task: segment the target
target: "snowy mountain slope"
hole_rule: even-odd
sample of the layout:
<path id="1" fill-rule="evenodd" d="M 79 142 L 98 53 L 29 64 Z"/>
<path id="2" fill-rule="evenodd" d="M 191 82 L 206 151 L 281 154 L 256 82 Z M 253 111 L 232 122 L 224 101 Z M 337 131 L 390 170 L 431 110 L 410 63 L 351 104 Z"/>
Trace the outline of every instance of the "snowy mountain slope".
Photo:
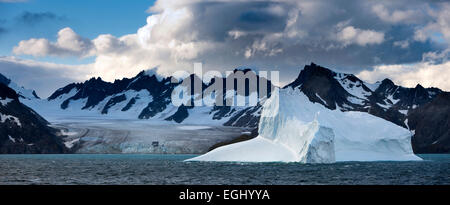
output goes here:
<path id="1" fill-rule="evenodd" d="M 30 108 L 24 105 L 19 101 L 20 97 L 15 91 L 4 84 L 0 83 L 0 153 L 64 153 L 68 152 L 61 139 L 57 134 L 57 130 L 49 127 L 47 121 Z"/>
<path id="2" fill-rule="evenodd" d="M 20 98 L 24 100 L 33 100 L 40 99 L 34 90 L 27 89 L 22 86 L 17 85 L 17 84 L 6 77 L 4 75 L 0 74 L 0 83 L 1 83 L 7 86 L 16 91 Z"/>
<path id="3" fill-rule="evenodd" d="M 316 163 L 327 163 L 337 161 L 364 161 L 387 160 L 420 160 L 413 153 L 411 145 L 411 132 L 390 122 L 363 112 L 344 112 L 338 109 L 334 110 L 328 109 L 321 104 L 310 102 L 308 98 L 297 88 L 288 87 L 280 91 L 279 100 L 275 100 L 277 96 L 276 91 L 263 107 L 263 114 L 259 126 L 259 136 L 251 140 L 221 147 L 188 161 L 236 161 L 259 162 L 274 161 Z"/>
<path id="4" fill-rule="evenodd" d="M 72 115 L 100 116 L 106 118 L 155 119 L 183 123 L 183 122 L 199 124 L 203 123 L 247 127 L 256 127 L 258 120 L 258 112 L 260 112 L 260 106 L 253 107 L 248 105 L 242 106 L 183 106 L 177 107 L 171 104 L 171 95 L 175 88 L 181 86 L 180 83 L 172 83 L 170 78 L 163 78 L 152 73 L 143 71 L 133 78 L 129 79 L 116 80 L 114 83 L 105 82 L 99 78 L 93 78 L 83 83 L 73 83 L 57 90 L 46 100 L 49 102 L 30 102 L 29 106 L 43 111 L 43 115 L 51 119 L 55 116 Z M 225 87 L 228 78 L 217 78 L 210 81 L 202 83 L 202 92 L 204 92 L 213 84 L 215 80 L 222 80 Z M 244 90 L 244 93 L 238 93 L 235 87 L 235 93 L 236 97 L 240 95 L 246 98 L 250 95 L 248 89 Z M 198 101 L 198 97 L 203 93 L 192 93 L 191 102 Z M 188 78 L 192 81 L 198 76 L 191 74 Z M 224 105 L 228 97 L 224 94 L 222 97 Z M 251 71 L 249 70 L 242 70 L 243 73 Z M 223 93 L 227 93 L 224 87 Z M 269 80 L 268 85 L 272 86 Z"/>

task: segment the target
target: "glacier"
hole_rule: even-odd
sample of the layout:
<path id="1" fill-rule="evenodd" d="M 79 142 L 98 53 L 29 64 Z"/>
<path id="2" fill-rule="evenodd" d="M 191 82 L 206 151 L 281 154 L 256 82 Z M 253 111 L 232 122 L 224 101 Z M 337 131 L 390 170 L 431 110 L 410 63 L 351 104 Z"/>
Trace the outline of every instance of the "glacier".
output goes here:
<path id="1" fill-rule="evenodd" d="M 349 111 L 345 113 L 339 109 L 330 110 L 318 103 L 310 102 L 307 96 L 298 89 L 294 88 L 279 89 L 264 103 L 258 131 L 259 135 L 254 139 L 217 148 L 203 155 L 185 161 L 227 161 L 250 162 L 290 162 L 313 163 L 331 163 L 341 161 L 387 161 L 422 160 L 413 153 L 411 142 L 412 132 L 381 118 L 362 112 Z"/>

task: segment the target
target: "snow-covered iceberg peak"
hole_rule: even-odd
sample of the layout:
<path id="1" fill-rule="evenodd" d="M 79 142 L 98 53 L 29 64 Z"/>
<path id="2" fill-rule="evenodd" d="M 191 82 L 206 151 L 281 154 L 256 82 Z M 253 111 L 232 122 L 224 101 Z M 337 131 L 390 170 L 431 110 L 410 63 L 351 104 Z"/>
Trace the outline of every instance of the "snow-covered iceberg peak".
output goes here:
<path id="1" fill-rule="evenodd" d="M 234 161 L 257 162 L 279 161 L 288 162 L 319 163 L 328 163 L 338 161 L 372 161 L 387 160 L 391 161 L 410 160 L 421 160 L 413 152 L 411 144 L 411 133 L 406 129 L 390 122 L 367 113 L 350 111 L 345 113 L 339 109 L 331 110 L 318 103 L 312 103 L 304 93 L 297 89 L 287 88 L 273 93 L 272 97 L 265 102 L 259 124 L 259 136 L 251 140 L 221 147 L 196 158 L 189 159 L 195 161 Z"/>
<path id="2" fill-rule="evenodd" d="M 300 113 L 295 113 L 295 109 L 291 110 L 290 101 L 280 98 L 278 90 L 271 95 L 273 96 L 264 103 L 259 126 L 259 136 L 251 140 L 218 148 L 204 155 L 191 159 L 193 161 L 235 161 L 258 162 L 276 161 L 291 162 L 318 163 L 329 163 L 335 161 L 334 148 L 334 135 L 332 130 L 328 128 L 320 126 L 317 117 L 317 112 L 315 119 L 309 122 L 302 121 L 296 116 Z"/>
<path id="3" fill-rule="evenodd" d="M 293 105 L 296 103 L 286 99 L 287 93 L 283 90 L 281 96 L 277 90 L 270 99 L 265 102 L 260 120 L 258 133 L 260 137 L 270 140 L 277 144 L 281 145 L 293 153 L 297 162 L 334 162 L 334 143 L 332 143 L 334 139 L 334 135 L 332 130 L 328 128 L 320 126 L 320 125 L 317 119 L 319 112 L 314 113 L 315 118 L 311 121 L 307 121 L 301 120 L 298 116 L 303 114 L 298 112 L 298 105 Z M 330 144 L 325 153 L 321 155 L 315 155 L 319 158 L 311 157 L 311 150 L 323 150 L 316 146 L 322 146 L 326 144 Z M 280 161 L 284 161 L 282 158 Z"/>

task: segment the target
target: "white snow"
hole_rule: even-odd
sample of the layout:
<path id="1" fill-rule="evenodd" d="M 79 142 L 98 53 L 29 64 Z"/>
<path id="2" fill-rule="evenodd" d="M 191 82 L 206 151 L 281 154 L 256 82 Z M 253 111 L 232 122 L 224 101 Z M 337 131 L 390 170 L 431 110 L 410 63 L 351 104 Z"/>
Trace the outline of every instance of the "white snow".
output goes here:
<path id="1" fill-rule="evenodd" d="M 73 147 L 75 143 L 79 142 L 80 138 L 76 138 L 78 139 L 74 139 L 70 141 L 66 142 L 64 142 L 65 146 L 70 149 L 71 148 Z"/>
<path id="2" fill-rule="evenodd" d="M 70 136 L 76 135 L 79 133 L 77 132 L 67 131 L 63 129 L 64 130 L 60 130 L 61 134 L 61 135 Z"/>
<path id="3" fill-rule="evenodd" d="M 80 89 L 74 88 L 72 88 L 68 93 L 60 95 L 61 96 L 57 96 L 59 97 L 53 100 L 61 100 L 61 103 L 65 100 L 69 98 L 74 96 L 78 91 Z"/>
<path id="4" fill-rule="evenodd" d="M 217 148 L 212 151 L 198 157 L 191 159 L 186 161 L 231 161 L 254 162 L 265 162 L 280 161 L 293 162 L 298 160 L 298 156 L 293 152 L 280 143 L 276 143 L 273 141 L 260 136 L 250 140 L 221 147 Z"/>
<path id="5" fill-rule="evenodd" d="M 24 104 L 39 112 L 40 115 L 51 122 L 53 122 L 66 117 L 75 118 L 79 117 L 84 118 L 116 119 L 138 119 L 139 115 L 142 111 L 153 99 L 149 92 L 147 90 L 143 89 L 139 91 L 130 90 L 111 96 L 106 97 L 106 98 L 93 107 L 88 109 L 82 109 L 85 105 L 87 101 L 87 98 L 75 100 L 71 100 L 67 108 L 62 110 L 60 106 L 65 100 L 76 94 L 77 89 L 73 88 L 68 94 L 65 94 L 53 100 L 39 100 L 41 99 L 23 101 Z M 101 113 L 106 104 L 111 98 L 122 94 L 126 96 L 126 100 L 115 104 L 108 109 L 108 114 L 103 114 Z M 131 108 L 126 111 L 122 111 L 122 110 L 132 98 L 135 98 L 135 102 Z"/>
<path id="6" fill-rule="evenodd" d="M 391 104 L 395 104 L 399 102 L 401 100 L 399 99 L 394 99 L 393 96 L 395 94 L 390 94 L 392 95 L 387 96 L 387 100 L 388 99 L 393 103 Z M 398 87 L 395 92 L 393 93 L 396 93 L 398 89 Z"/>
<path id="7" fill-rule="evenodd" d="M 377 81 L 378 82 L 371 84 L 373 83 L 366 83 L 365 81 L 364 86 L 365 84 L 367 88 L 368 87 L 371 91 L 375 91 L 381 84 L 381 82 Z"/>
<path id="8" fill-rule="evenodd" d="M 376 103 L 376 104 L 385 109 L 390 109 L 391 105 L 386 105 L 378 103 Z"/>
<path id="9" fill-rule="evenodd" d="M 9 140 L 13 142 L 14 144 L 16 142 L 14 138 L 12 138 L 9 134 L 8 136 Z"/>
<path id="10" fill-rule="evenodd" d="M 213 107 L 209 106 L 197 106 L 190 109 L 188 109 L 189 116 L 180 124 L 190 123 L 188 124 L 203 125 L 209 125 L 218 126 L 222 125 L 230 119 L 235 114 L 248 107 L 249 106 L 235 106 L 230 109 L 235 109 L 235 111 L 230 115 L 223 116 L 221 119 L 213 119 L 213 117 L 216 112 L 211 112 L 211 111 Z M 169 107 L 173 107 L 173 105 L 169 105 Z M 170 116 L 169 114 L 167 117 Z M 177 108 L 179 107 L 174 107 Z"/>
<path id="11" fill-rule="evenodd" d="M 177 129 L 186 130 L 200 130 L 205 129 L 209 129 L 212 127 L 206 126 L 190 126 L 187 125 L 183 126 L 178 126 Z"/>
<path id="12" fill-rule="evenodd" d="M 160 83 L 164 78 L 164 76 L 159 74 L 158 72 L 158 68 L 156 67 L 151 69 L 145 70 L 145 74 L 150 77 L 153 76 L 155 76 Z"/>
<path id="13" fill-rule="evenodd" d="M 255 139 L 221 147 L 190 160 L 195 161 L 240 161 L 263 162 L 272 161 L 295 162 L 324 162 L 347 161 L 408 160 L 421 160 L 412 152 L 411 141 L 411 133 L 406 129 L 385 120 L 363 112 L 343 112 L 339 110 L 329 110 L 319 104 L 311 103 L 305 95 L 298 90 L 288 88 L 280 91 L 278 104 L 271 100 L 267 100 L 262 111 L 264 116 L 275 116 L 261 118 L 259 126 L 259 136 Z"/>
<path id="14" fill-rule="evenodd" d="M 350 96 L 347 98 L 348 101 L 354 104 L 364 105 L 364 100 L 356 97 Z"/>
<path id="15" fill-rule="evenodd" d="M 22 126 L 22 125 L 20 121 L 17 117 L 10 115 L 8 115 L 0 114 L 0 121 L 1 123 L 5 123 L 7 119 L 14 121 L 18 126 Z"/>
<path id="16" fill-rule="evenodd" d="M 20 95 L 23 98 L 21 99 L 31 100 L 38 99 L 33 94 L 33 90 L 29 89 L 27 89 L 22 86 L 17 85 L 16 83 L 11 81 L 8 85 L 8 87 L 9 87 L 16 91 L 16 93 Z"/>
<path id="17" fill-rule="evenodd" d="M 317 97 L 326 105 L 328 105 L 325 100 L 324 100 L 316 93 L 315 92 L 316 97 Z"/>
<path id="18" fill-rule="evenodd" d="M 6 98 L 5 99 L 1 99 L 0 102 L 1 105 L 4 106 L 5 106 L 13 100 L 14 99 Z"/>
<path id="19" fill-rule="evenodd" d="M 407 115 L 408 111 L 409 110 L 397 110 L 404 115 Z"/>
<path id="20" fill-rule="evenodd" d="M 347 79 L 346 77 L 349 76 L 348 74 L 338 73 L 336 77 L 335 75 L 335 78 L 347 92 L 356 97 L 362 99 L 366 99 L 366 97 L 371 95 L 371 93 L 364 90 L 362 86 L 363 84 L 360 82 L 353 82 Z"/>
<path id="21" fill-rule="evenodd" d="M 327 163 L 335 161 L 333 140 L 334 136 L 332 130 L 319 126 L 317 119 L 310 122 L 306 123 L 295 118 L 295 112 L 289 112 L 291 102 L 280 99 L 280 101 L 276 100 L 272 97 L 264 105 L 262 116 L 267 116 L 260 119 L 259 136 L 251 140 L 222 147 L 216 149 L 204 155 L 191 159 L 193 161 L 235 161 L 258 162 L 283 161 L 284 162 L 308 162 Z M 272 96 L 277 96 L 276 91 Z"/>

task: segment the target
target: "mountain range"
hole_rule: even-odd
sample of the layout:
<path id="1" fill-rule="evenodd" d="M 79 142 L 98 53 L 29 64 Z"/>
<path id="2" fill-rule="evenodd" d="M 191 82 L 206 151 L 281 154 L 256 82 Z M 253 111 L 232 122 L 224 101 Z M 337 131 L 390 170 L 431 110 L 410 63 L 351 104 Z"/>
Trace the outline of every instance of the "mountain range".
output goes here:
<path id="1" fill-rule="evenodd" d="M 63 143 L 62 138 L 58 135 L 59 131 L 48 126 L 48 122 L 33 110 L 20 102 L 19 99 L 23 97 L 14 90 L 0 82 L 0 153 L 7 153 L 11 154 L 20 153 L 67 153 L 69 151 Z"/>
<path id="2" fill-rule="evenodd" d="M 15 104 L 22 107 L 16 109 L 30 111 L 25 113 L 29 117 L 39 119 L 40 130 L 47 130 L 48 139 L 56 139 L 57 134 L 48 126 L 46 121 L 38 116 L 32 109 L 46 117 L 56 114 L 64 116 L 79 115 L 112 118 L 151 120 L 179 123 L 218 125 L 241 127 L 247 127 L 253 130 L 251 136 L 257 136 L 257 128 L 261 113 L 262 104 L 265 99 L 261 99 L 261 104 L 240 106 L 174 106 L 171 102 L 171 94 L 181 83 L 173 83 L 169 77 L 165 78 L 143 70 L 136 76 L 132 78 L 126 78 L 112 82 L 106 82 L 99 78 L 92 78 L 82 83 L 73 83 L 59 89 L 46 99 L 40 99 L 35 92 L 18 86 L 5 77 L 0 75 L 0 83 L 4 85 L 1 90 L 2 98 L 5 93 L 10 93 L 4 99 L 12 99 Z M 408 88 L 397 85 L 388 79 L 372 84 L 363 81 L 354 75 L 336 72 L 324 67 L 312 63 L 305 66 L 294 81 L 282 88 L 300 90 L 311 102 L 320 104 L 329 110 L 352 111 L 364 112 L 383 119 L 411 131 L 412 135 L 412 146 L 415 153 L 450 153 L 450 93 L 436 88 L 425 88 L 419 85 L 413 88 Z M 4 153 L 13 151 L 13 147 L 7 133 L 19 132 L 18 129 L 6 128 L 0 137 Z M 202 93 L 192 93 L 190 101 L 195 101 L 217 80 L 222 80 L 226 84 L 228 77 L 215 78 L 208 82 L 202 81 Z M 232 95 L 241 95 L 247 98 L 252 95 L 247 87 L 244 91 L 233 90 Z M 9 104 L 5 107 L 2 102 L 2 115 L 13 111 Z M 225 103 L 229 98 L 229 91 L 223 90 L 221 98 Z M 267 90 L 271 91 L 274 85 L 268 80 Z M 14 121 L 8 120 L 3 122 L 2 118 L 2 128 Z M 253 71 L 246 69 L 233 71 L 246 73 Z M 61 141 L 55 140 L 54 147 L 60 147 Z M 192 80 L 198 76 L 193 74 L 187 77 Z M 31 133 L 23 133 L 23 136 L 37 135 Z M 67 152 L 62 147 L 59 152 Z M 297 106 L 303 106 L 299 101 Z M 28 126 L 24 122 L 21 126 Z"/>

